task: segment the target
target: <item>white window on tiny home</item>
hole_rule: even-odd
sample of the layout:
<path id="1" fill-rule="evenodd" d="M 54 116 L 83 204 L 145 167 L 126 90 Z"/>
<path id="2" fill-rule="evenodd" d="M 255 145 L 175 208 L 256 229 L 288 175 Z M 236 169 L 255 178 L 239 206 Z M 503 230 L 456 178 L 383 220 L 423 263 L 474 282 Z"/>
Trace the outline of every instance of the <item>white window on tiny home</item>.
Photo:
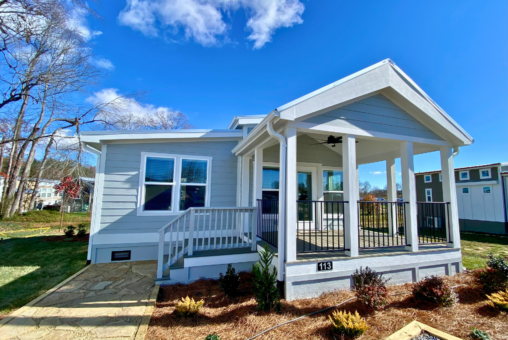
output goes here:
<path id="1" fill-rule="evenodd" d="M 160 215 L 171 214 L 187 210 L 192 207 L 207 207 L 210 203 L 210 190 L 211 164 L 212 158 L 208 157 L 151 153 L 142 153 L 140 176 L 140 183 L 138 201 L 138 215 Z"/>
<path id="2" fill-rule="evenodd" d="M 462 194 L 469 194 L 470 192 L 470 191 L 469 187 L 463 187 L 462 190 Z"/>
<path id="3" fill-rule="evenodd" d="M 459 174 L 459 180 L 468 180 L 470 179 L 469 172 L 470 171 L 460 171 Z"/>
<path id="4" fill-rule="evenodd" d="M 431 183 L 432 181 L 432 175 L 428 174 L 430 175 L 424 175 L 424 183 Z"/>
<path id="5" fill-rule="evenodd" d="M 442 182 L 442 175 L 440 172 L 439 177 L 439 182 Z"/>
<path id="6" fill-rule="evenodd" d="M 491 194 L 491 188 L 490 186 L 487 186 L 483 187 L 483 194 Z"/>
<path id="7" fill-rule="evenodd" d="M 479 170 L 480 174 L 480 179 L 489 179 L 493 176 L 491 174 L 491 170 L 490 168 L 488 169 L 481 169 Z"/>
<path id="8" fill-rule="evenodd" d="M 428 188 L 424 190 L 426 191 L 425 192 L 426 202 L 433 202 L 432 191 L 432 189 Z"/>

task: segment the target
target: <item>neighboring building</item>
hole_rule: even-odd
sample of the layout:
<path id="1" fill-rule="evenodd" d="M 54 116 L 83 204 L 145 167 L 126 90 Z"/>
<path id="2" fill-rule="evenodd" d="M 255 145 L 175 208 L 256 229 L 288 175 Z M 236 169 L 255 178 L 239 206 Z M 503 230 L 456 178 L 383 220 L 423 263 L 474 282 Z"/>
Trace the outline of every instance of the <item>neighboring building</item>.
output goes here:
<path id="1" fill-rule="evenodd" d="M 358 268 L 368 266 L 391 278 L 392 283 L 414 282 L 428 275 L 453 274 L 462 271 L 459 224 L 453 167 L 454 149 L 472 144 L 474 140 L 397 66 L 391 60 L 385 60 L 279 107 L 266 116 L 239 116 L 224 130 L 132 131 L 94 131 L 81 133 L 81 140 L 85 149 L 98 155 L 88 258 L 90 262 L 158 260 L 157 282 L 164 284 L 192 281 L 201 277 L 216 278 L 231 262 L 238 271 L 250 269 L 263 245 L 269 245 L 276 254 L 273 264 L 278 270 L 278 279 L 283 284 L 287 300 L 317 296 L 324 292 L 351 286 L 350 274 Z M 417 203 L 413 155 L 440 151 L 443 174 L 443 203 Z M 358 165 L 387 161 L 388 202 L 359 202 Z M 401 158 L 403 202 L 397 200 L 395 158 Z M 416 214 L 426 204 L 425 216 Z"/>
<path id="2" fill-rule="evenodd" d="M 54 180 L 40 179 L 39 185 L 36 196 L 35 210 L 42 210 L 46 206 L 57 206 L 61 205 L 62 197 L 62 193 L 57 193 L 54 187 L 61 182 L 59 180 Z M 28 181 L 28 186 L 27 191 L 31 191 L 36 181 Z M 25 212 L 28 208 L 28 203 L 30 200 L 30 195 L 25 195 L 28 200 L 25 208 Z"/>
<path id="3" fill-rule="evenodd" d="M 500 234 L 508 234 L 507 212 L 508 211 L 507 200 L 508 194 L 507 189 L 508 163 L 495 163 L 459 168 L 455 168 L 455 178 L 460 227 L 461 231 L 467 231 Z M 440 170 L 416 173 L 417 200 L 421 202 L 443 202 L 442 178 Z"/>

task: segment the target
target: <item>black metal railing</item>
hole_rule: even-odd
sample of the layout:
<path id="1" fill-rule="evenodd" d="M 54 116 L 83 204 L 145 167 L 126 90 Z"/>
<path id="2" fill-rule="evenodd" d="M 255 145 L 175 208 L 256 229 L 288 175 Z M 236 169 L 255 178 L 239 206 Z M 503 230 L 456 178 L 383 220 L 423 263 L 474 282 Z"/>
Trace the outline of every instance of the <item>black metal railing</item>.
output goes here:
<path id="1" fill-rule="evenodd" d="M 343 201 L 297 201 L 298 213 L 297 240 L 297 253 L 329 252 L 346 250 L 345 244 L 344 223 L 345 225 L 344 206 L 349 202 Z"/>
<path id="2" fill-rule="evenodd" d="M 278 247 L 278 240 L 279 204 L 279 200 L 257 199 L 258 212 L 257 237 L 258 237 L 269 244 L 275 247 Z"/>
<path id="3" fill-rule="evenodd" d="M 419 244 L 444 243 L 448 242 L 448 235 L 450 234 L 449 225 L 450 227 L 449 218 L 449 203 L 445 202 L 417 202 L 417 220 Z"/>
<path id="4" fill-rule="evenodd" d="M 358 208 L 359 238 L 359 245 L 360 249 L 404 246 L 409 245 L 407 241 L 406 226 L 406 208 L 407 202 L 392 202 L 380 201 L 368 202 L 358 201 Z"/>

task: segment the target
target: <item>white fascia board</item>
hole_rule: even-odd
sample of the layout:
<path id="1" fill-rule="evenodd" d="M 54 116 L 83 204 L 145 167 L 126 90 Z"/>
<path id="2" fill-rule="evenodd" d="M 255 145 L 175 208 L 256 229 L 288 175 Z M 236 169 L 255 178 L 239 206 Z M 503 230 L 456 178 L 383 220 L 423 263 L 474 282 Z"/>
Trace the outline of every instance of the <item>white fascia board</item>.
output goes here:
<path id="1" fill-rule="evenodd" d="M 373 70 L 381 66 L 390 62 L 389 58 L 382 61 L 366 68 L 350 75 L 330 84 L 312 92 L 299 98 L 277 108 L 278 111 L 281 112 L 320 94 L 342 84 L 346 83 L 348 81 L 360 76 Z"/>
<path id="2" fill-rule="evenodd" d="M 243 132 L 239 130 L 177 130 L 172 132 L 165 131 L 161 132 L 157 131 L 119 131 L 114 133 L 101 131 L 85 132 L 81 132 L 81 140 L 86 143 L 98 143 L 108 141 L 142 140 L 186 139 L 193 138 L 242 138 Z"/>
<path id="3" fill-rule="evenodd" d="M 228 129 L 235 129 L 239 126 L 241 125 L 254 124 L 258 124 L 267 116 L 265 115 L 250 115 L 246 116 L 236 116 L 234 117 L 229 125 Z"/>
<path id="4" fill-rule="evenodd" d="M 232 153 L 233 153 L 238 156 L 239 154 L 254 141 L 256 140 L 260 133 L 266 129 L 266 126 L 269 121 L 276 117 L 279 117 L 279 113 L 275 110 L 274 110 L 263 119 L 249 134 L 246 138 L 242 140 L 239 144 L 232 149 Z"/>
<path id="5" fill-rule="evenodd" d="M 452 134 L 457 139 L 461 141 L 464 145 L 468 145 L 472 144 L 473 140 L 461 127 L 446 114 L 443 113 L 434 103 L 430 101 L 417 91 L 415 91 L 414 85 L 405 82 L 401 75 L 392 68 L 390 68 L 390 88 L 394 90 L 399 95 L 403 97 L 405 101 L 407 101 L 416 107 L 434 122 L 438 124 L 444 129 L 446 134 Z M 445 136 L 426 124 L 430 129 L 442 137 L 446 137 Z M 425 122 L 420 119 L 423 124 Z M 396 101 L 395 103 L 399 105 Z"/>
<path id="6" fill-rule="evenodd" d="M 319 90 L 320 92 L 313 95 L 309 98 L 290 106 L 285 105 L 278 109 L 281 118 L 287 120 L 295 120 L 304 119 L 307 117 L 339 107 L 373 94 L 389 86 L 389 71 L 390 67 L 388 63 L 382 63 L 359 74 L 355 74 L 355 77 L 341 82 L 326 90 Z"/>

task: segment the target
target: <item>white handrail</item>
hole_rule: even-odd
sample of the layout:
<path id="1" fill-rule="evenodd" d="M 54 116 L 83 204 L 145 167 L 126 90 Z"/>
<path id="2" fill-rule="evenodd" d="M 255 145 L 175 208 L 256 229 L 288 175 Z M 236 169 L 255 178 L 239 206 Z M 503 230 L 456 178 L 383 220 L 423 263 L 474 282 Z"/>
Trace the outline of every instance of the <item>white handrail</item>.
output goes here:
<path id="1" fill-rule="evenodd" d="M 257 207 L 193 207 L 184 211 L 159 230 L 159 241 L 157 273 L 157 278 L 162 278 L 165 271 L 185 255 L 193 256 L 194 251 L 249 247 L 254 251 L 257 249 L 256 239 L 257 235 Z M 164 260 L 165 254 L 169 254 L 166 262 Z M 170 240 L 165 240 L 168 233 Z"/>

